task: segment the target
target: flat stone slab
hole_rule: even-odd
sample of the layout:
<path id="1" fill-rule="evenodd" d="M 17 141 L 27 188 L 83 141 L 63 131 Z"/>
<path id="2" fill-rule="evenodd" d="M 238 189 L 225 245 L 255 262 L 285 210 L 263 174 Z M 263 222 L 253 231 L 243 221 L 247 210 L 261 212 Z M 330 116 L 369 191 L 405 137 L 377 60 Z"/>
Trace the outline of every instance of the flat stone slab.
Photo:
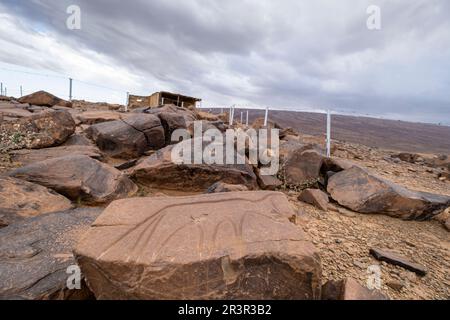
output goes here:
<path id="1" fill-rule="evenodd" d="M 82 299 L 89 298 L 91 294 L 85 285 L 78 290 L 69 290 L 66 285 L 69 274 L 65 272 L 69 266 L 76 264 L 72 251 L 74 245 L 100 213 L 102 209 L 92 208 L 84 208 L 43 215 L 16 223 L 0 230 L 0 300 L 9 299 L 43 300 L 54 299 Z"/>
<path id="2" fill-rule="evenodd" d="M 59 194 L 43 186 L 22 180 L 9 177 L 0 177 L 0 228 L 21 220 L 47 213 L 67 210 L 72 208 L 71 201 Z"/>
<path id="3" fill-rule="evenodd" d="M 320 299 L 321 267 L 319 253 L 300 228 L 287 220 L 295 215 L 285 195 L 279 192 L 263 191 L 243 191 L 182 197 L 159 197 L 124 199 L 112 202 L 94 223 L 75 249 L 75 254 L 90 287 L 97 299 Z"/>
<path id="4" fill-rule="evenodd" d="M 404 268 L 414 272 L 421 276 L 425 276 L 427 272 L 427 268 L 419 264 L 412 262 L 406 258 L 396 253 L 386 249 L 372 248 L 371 247 L 370 252 L 377 260 L 384 261 L 391 264 L 400 266 Z"/>

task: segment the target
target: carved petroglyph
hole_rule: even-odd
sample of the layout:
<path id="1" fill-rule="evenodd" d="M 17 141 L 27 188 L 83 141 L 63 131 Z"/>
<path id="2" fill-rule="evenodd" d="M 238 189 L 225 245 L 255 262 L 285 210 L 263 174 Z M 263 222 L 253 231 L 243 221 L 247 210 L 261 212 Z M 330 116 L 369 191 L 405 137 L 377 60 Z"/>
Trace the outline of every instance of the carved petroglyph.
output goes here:
<path id="1" fill-rule="evenodd" d="M 113 202 L 96 221 L 79 244 L 75 253 L 84 273 L 91 274 L 90 283 L 98 298 L 142 298 L 146 299 L 195 298 L 213 299 L 233 297 L 249 298 L 282 296 L 288 293 L 279 293 L 271 286 L 288 286 L 300 297 L 315 295 L 314 289 L 310 282 L 312 278 L 306 274 L 320 272 L 319 259 L 312 244 L 306 239 L 302 230 L 289 222 L 289 217 L 294 214 L 286 198 L 282 193 L 262 191 L 258 192 L 235 192 L 182 197 L 135 198 Z"/>

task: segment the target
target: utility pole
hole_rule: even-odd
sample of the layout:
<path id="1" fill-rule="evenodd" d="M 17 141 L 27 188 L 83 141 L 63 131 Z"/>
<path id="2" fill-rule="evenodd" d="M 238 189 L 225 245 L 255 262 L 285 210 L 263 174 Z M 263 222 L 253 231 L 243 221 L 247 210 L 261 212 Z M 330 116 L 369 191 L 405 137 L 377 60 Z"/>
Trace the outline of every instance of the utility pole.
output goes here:
<path id="1" fill-rule="evenodd" d="M 241 116 L 240 121 L 242 125 L 243 123 L 243 113 L 241 110 Z"/>
<path id="2" fill-rule="evenodd" d="M 246 114 L 246 126 L 250 125 L 249 124 L 249 112 L 247 109 Z"/>
<path id="3" fill-rule="evenodd" d="M 69 78 L 69 99 L 71 102 L 72 98 L 72 85 L 73 79 L 71 78 Z"/>
<path id="4" fill-rule="evenodd" d="M 20 95 L 22 98 L 23 94 L 23 89 L 21 84 L 20 86 Z"/>
<path id="5" fill-rule="evenodd" d="M 326 146 L 327 156 L 328 158 L 331 157 L 331 113 L 329 109 L 327 112 L 327 131 Z"/>
<path id="6" fill-rule="evenodd" d="M 1 81 L 0 86 L 0 95 L 3 95 L 3 84 Z"/>

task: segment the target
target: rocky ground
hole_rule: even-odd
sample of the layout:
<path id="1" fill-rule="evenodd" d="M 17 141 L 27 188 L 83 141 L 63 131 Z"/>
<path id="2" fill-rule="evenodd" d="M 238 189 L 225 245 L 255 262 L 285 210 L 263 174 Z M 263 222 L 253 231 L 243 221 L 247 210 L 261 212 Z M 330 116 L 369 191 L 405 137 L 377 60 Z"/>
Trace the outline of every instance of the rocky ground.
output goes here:
<path id="1" fill-rule="evenodd" d="M 322 266 L 320 285 L 332 280 L 354 279 L 363 287 L 367 287 L 373 265 L 381 268 L 381 293 L 392 299 L 450 299 L 450 212 L 444 210 L 450 203 L 449 155 L 409 154 L 341 141 L 333 141 L 332 163 L 323 157 L 323 137 L 296 134 L 295 130 L 283 129 L 281 152 L 282 168 L 277 177 L 264 178 L 258 174 L 261 169 L 246 165 L 229 168 L 199 165 L 183 168 L 167 161 L 173 147 L 167 139 L 168 134 L 179 128 L 191 130 L 193 120 L 201 120 L 206 128 L 214 127 L 222 131 L 228 127 L 218 115 L 166 105 L 145 113 L 140 110 L 123 114 L 123 106 L 76 101 L 69 103 L 41 92 L 20 102 L 4 97 L 0 103 L 0 142 L 0 191 L 4 203 L 0 205 L 0 233 L 5 239 L 0 247 L 0 267 L 10 279 L 16 279 L 11 267 L 17 257 L 23 257 L 20 268 L 43 264 L 54 249 L 41 226 L 47 224 L 63 233 L 68 220 L 79 214 L 83 216 L 76 230 L 88 230 L 89 225 L 100 212 L 78 211 L 75 215 L 54 213 L 59 219 L 54 219 L 50 209 L 37 202 L 30 205 L 26 200 L 47 197 L 59 199 L 59 207 L 95 207 L 103 209 L 115 199 L 135 196 L 144 198 L 155 197 L 171 198 L 203 194 L 207 192 L 229 192 L 233 195 L 248 190 L 268 189 L 281 191 L 286 195 L 295 216 L 288 219 L 297 225 L 299 241 L 303 241 L 302 229 L 318 250 Z M 47 264 L 35 277 L 42 278 L 47 273 L 56 279 L 29 290 L 31 278 L 15 280 L 0 288 L 0 298 L 23 297 L 33 299 L 70 297 L 58 281 L 62 268 L 58 259 L 57 270 Z M 425 276 L 388 262 L 377 260 L 369 251 L 374 248 L 388 249 L 427 270 Z M 67 237 L 59 237 L 58 254 L 71 257 L 63 265 L 74 261 L 71 253 L 80 236 L 79 232 L 67 231 Z M 313 206 L 298 199 L 306 188 L 313 188 L 321 198 Z M 89 236 L 76 259 L 88 269 L 91 250 Z M 314 297 L 317 292 L 296 291 L 292 287 L 292 297 Z M 20 193 L 22 204 L 7 200 L 13 192 Z M 28 238 L 17 230 L 35 230 L 33 238 Z M 46 243 L 39 248 L 38 260 L 34 258 L 35 243 Z M 95 284 L 91 283 L 98 298 L 107 297 L 109 293 L 95 291 Z M 101 225 L 110 228 L 116 221 L 114 217 Z M 346 187 L 351 195 L 343 197 L 338 191 Z M 228 294 L 238 296 L 243 293 L 233 287 Z M 139 292 L 138 297 L 155 297 L 147 292 Z M 91 297 L 91 292 L 84 292 L 76 298 Z M 91 238 L 95 239 L 97 230 L 91 227 Z M 433 194 L 411 193 L 402 188 Z M 16 190 L 3 190 L 10 185 L 14 185 Z M 364 198 L 364 193 L 373 193 L 373 197 Z M 348 283 L 347 291 L 356 292 Z M 355 170 L 354 166 L 361 166 L 364 171 Z M 268 237 L 278 237 L 275 231 Z M 302 283 L 301 288 L 306 288 L 308 283 Z M 144 239 L 145 231 L 137 241 Z M 251 210 L 263 210 L 257 206 Z M 262 125 L 256 121 L 254 127 Z"/>

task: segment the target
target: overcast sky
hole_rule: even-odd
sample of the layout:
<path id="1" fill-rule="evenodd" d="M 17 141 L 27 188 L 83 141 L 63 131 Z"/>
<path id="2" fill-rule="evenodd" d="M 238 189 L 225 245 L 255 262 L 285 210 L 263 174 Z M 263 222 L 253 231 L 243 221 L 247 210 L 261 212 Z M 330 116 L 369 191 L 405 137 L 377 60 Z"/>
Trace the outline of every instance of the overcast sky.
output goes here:
<path id="1" fill-rule="evenodd" d="M 80 82 L 75 82 L 74 97 L 124 103 L 126 90 L 138 94 L 149 94 L 155 91 L 169 90 L 204 98 L 203 106 L 238 104 L 296 109 L 330 109 L 343 113 L 369 114 L 398 119 L 450 124 L 450 0 L 314 0 L 270 1 L 214 0 L 78 0 L 0 0 L 0 80 L 8 86 L 10 95 L 18 95 L 20 83 L 26 91 L 42 88 L 66 97 L 68 84 L 64 78 L 38 76 L 32 73 L 64 75 L 117 90 L 90 86 Z M 69 30 L 66 25 L 68 5 L 77 4 L 81 10 L 81 30 Z M 365 24 L 369 16 L 366 11 L 371 4 L 381 8 L 381 30 L 369 30 Z M 18 73 L 11 70 L 24 70 L 30 73 Z"/>

